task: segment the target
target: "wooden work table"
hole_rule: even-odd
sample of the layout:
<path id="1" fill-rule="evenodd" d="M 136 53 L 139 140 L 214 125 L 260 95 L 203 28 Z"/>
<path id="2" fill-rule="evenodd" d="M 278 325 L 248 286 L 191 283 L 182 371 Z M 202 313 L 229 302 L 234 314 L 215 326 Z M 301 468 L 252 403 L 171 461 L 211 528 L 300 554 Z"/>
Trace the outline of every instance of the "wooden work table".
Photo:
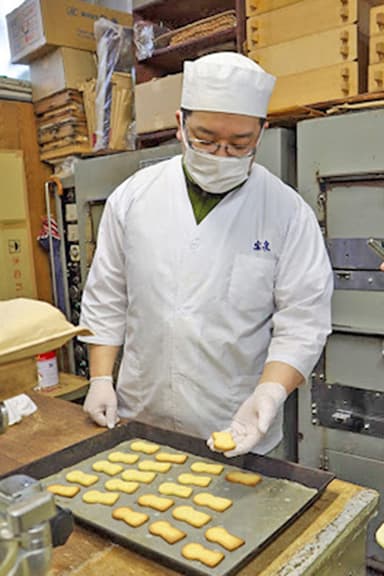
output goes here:
<path id="1" fill-rule="evenodd" d="M 310 576 L 365 576 L 365 540 L 367 524 L 377 507 L 378 494 L 374 491 L 334 479 L 319 499 L 270 545 L 238 573 L 242 576 Z M 42 393 L 30 394 L 40 410 L 10 428 L 0 438 L 1 453 L 0 460 L 0 475 L 6 474 L 23 465 L 104 431 L 89 421 L 79 405 L 47 396 Z M 54 549 L 53 562 L 49 575 L 104 576 L 174 576 L 178 573 L 117 545 L 91 531 L 76 527 L 65 546 Z"/>

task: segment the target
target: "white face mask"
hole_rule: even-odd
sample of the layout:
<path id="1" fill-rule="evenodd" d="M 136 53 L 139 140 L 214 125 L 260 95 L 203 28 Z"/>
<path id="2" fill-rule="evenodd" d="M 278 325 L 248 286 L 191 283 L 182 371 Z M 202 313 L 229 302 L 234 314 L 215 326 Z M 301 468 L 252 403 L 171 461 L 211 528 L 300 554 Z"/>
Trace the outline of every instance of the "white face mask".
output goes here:
<path id="1" fill-rule="evenodd" d="M 254 159 L 254 155 L 242 157 L 223 157 L 212 154 L 204 153 L 191 148 L 187 141 L 183 129 L 182 132 L 183 140 L 185 147 L 184 156 L 184 160 L 186 168 L 193 181 L 204 190 L 213 194 L 222 194 L 242 184 L 248 179 Z M 260 133 L 256 146 L 259 144 L 263 129 Z"/>

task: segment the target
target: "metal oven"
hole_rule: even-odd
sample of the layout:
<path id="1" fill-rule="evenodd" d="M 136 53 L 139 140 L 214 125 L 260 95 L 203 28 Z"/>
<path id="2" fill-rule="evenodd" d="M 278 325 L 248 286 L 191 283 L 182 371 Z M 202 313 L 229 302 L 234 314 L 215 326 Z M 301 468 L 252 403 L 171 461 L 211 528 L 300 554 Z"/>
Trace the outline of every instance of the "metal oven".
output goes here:
<path id="1" fill-rule="evenodd" d="M 374 532 L 384 519 L 384 274 L 378 270 L 382 259 L 367 246 L 370 238 L 384 239 L 384 111 L 374 110 L 301 122 L 298 126 L 298 190 L 316 212 L 323 230 L 334 272 L 335 289 L 332 306 L 333 332 L 329 339 L 323 357 L 312 375 L 312 383 L 299 391 L 299 431 L 301 435 L 299 446 L 299 461 L 303 464 L 332 471 L 342 479 L 373 488 L 381 492 L 382 502 L 378 517 L 371 522 L 368 550 L 373 565 L 377 562 L 384 566 L 384 551 L 375 543 Z"/>

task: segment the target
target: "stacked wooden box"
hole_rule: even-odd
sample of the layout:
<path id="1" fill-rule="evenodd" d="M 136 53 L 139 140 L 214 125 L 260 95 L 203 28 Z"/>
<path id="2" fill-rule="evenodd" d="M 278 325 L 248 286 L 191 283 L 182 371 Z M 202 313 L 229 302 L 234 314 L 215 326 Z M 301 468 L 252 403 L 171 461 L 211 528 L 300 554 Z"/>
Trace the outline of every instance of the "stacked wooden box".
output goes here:
<path id="1" fill-rule="evenodd" d="M 368 44 L 369 26 L 369 10 L 374 0 L 247 0 L 247 42 L 248 56 L 257 62 L 269 72 L 278 77 L 270 106 L 270 112 L 281 112 L 285 110 L 352 96 L 366 91 L 367 85 Z"/>
<path id="2" fill-rule="evenodd" d="M 82 94 L 76 90 L 65 90 L 43 99 L 35 103 L 35 110 L 38 132 L 38 138 L 41 160 L 46 161 L 74 154 L 89 153 L 92 149 L 90 144 Z"/>
<path id="3" fill-rule="evenodd" d="M 368 87 L 369 92 L 384 91 L 384 3 L 380 6 L 372 8 L 370 12 L 370 28 L 369 51 Z"/>

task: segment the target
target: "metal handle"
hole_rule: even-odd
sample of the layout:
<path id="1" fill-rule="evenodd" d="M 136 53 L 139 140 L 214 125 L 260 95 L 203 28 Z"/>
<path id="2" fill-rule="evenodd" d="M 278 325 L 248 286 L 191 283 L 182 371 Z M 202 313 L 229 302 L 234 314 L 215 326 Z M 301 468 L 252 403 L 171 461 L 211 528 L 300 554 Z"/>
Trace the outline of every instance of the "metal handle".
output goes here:
<path id="1" fill-rule="evenodd" d="M 384 241 L 372 238 L 368 238 L 367 245 L 379 256 L 384 259 Z"/>

